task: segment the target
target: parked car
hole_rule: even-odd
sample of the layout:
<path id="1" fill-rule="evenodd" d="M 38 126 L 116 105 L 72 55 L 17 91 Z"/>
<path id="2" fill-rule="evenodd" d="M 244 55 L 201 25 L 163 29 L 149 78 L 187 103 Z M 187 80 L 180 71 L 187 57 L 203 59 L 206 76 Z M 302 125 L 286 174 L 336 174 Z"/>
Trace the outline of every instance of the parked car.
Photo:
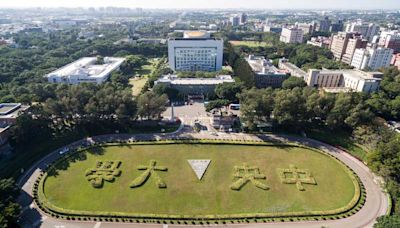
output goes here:
<path id="1" fill-rule="evenodd" d="M 59 151 L 60 156 L 61 155 L 67 153 L 69 150 L 69 148 L 65 148 Z"/>

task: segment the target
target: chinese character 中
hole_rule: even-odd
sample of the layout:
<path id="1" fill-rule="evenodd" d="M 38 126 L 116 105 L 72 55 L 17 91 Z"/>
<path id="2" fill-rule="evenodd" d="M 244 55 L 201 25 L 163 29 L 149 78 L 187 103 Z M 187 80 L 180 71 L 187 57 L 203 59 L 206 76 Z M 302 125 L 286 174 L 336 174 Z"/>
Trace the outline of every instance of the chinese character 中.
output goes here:
<path id="1" fill-rule="evenodd" d="M 293 165 L 292 166 L 291 164 L 289 169 L 278 169 L 279 175 L 281 179 L 281 182 L 287 184 L 296 184 L 297 189 L 301 191 L 304 191 L 305 189 L 303 185 L 304 184 L 310 184 L 315 185 L 317 184 L 315 180 L 309 171 L 304 169 L 299 169 Z"/>

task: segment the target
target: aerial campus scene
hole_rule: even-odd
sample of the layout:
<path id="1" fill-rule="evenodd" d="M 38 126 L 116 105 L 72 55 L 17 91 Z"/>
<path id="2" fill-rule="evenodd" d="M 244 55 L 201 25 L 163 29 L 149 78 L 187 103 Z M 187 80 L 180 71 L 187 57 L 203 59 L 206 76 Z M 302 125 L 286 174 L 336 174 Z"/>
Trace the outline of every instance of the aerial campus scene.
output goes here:
<path id="1" fill-rule="evenodd" d="M 0 2 L 0 228 L 126 228 L 230 227 L 365 228 L 400 228 L 400 5 L 398 0 L 301 0 L 200 0 L 89 0 L 15 0 Z"/>

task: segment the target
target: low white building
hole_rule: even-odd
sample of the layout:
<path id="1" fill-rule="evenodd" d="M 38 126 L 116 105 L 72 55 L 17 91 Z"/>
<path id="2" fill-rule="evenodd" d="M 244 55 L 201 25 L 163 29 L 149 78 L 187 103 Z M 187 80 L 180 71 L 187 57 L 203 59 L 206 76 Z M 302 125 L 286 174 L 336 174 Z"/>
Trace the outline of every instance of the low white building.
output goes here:
<path id="1" fill-rule="evenodd" d="M 383 76 L 383 74 L 379 72 L 366 72 L 359 70 L 329 70 L 325 69 L 321 70 L 310 69 L 305 79 L 307 85 L 311 87 L 322 88 L 324 89 L 327 88 L 331 91 L 343 91 L 345 90 L 355 92 L 362 92 L 369 93 L 374 92 L 378 90 Z"/>
<path id="2" fill-rule="evenodd" d="M 120 65 L 125 61 L 125 58 L 104 57 L 104 64 L 96 64 L 97 58 L 95 57 L 84 57 L 63 67 L 56 70 L 46 75 L 45 76 L 50 83 L 64 83 L 68 84 L 91 83 L 95 83 L 100 84 L 107 80 L 112 72 L 119 69 Z"/>
<path id="3" fill-rule="evenodd" d="M 295 27 L 293 28 L 283 28 L 281 33 L 280 40 L 281 42 L 288 43 L 302 43 L 303 41 L 303 30 Z"/>
<path id="4" fill-rule="evenodd" d="M 206 96 L 214 94 L 215 88 L 218 84 L 227 83 L 231 83 L 235 82 L 233 78 L 229 75 L 220 75 L 213 78 L 180 78 L 176 75 L 164 75 L 154 83 L 157 84 L 163 84 L 171 88 L 173 88 L 185 95 L 204 95 Z"/>
<path id="5" fill-rule="evenodd" d="M 292 63 L 289 62 L 288 59 L 282 58 L 283 59 L 279 59 L 279 62 L 278 67 L 282 70 L 283 70 L 287 71 L 290 75 L 291 76 L 301 78 L 304 80 L 306 79 L 307 73 L 303 70 L 298 67 Z"/>
<path id="6" fill-rule="evenodd" d="M 355 50 L 351 64 L 351 66 L 353 66 L 357 69 L 361 69 L 361 70 L 369 68 L 373 70 L 376 70 L 383 67 L 388 67 L 390 64 L 393 54 L 393 49 L 380 47 L 375 48 L 369 47 L 365 49 L 357 49 Z"/>
<path id="7" fill-rule="evenodd" d="M 246 60 L 252 69 L 255 75 L 255 86 L 258 88 L 265 88 L 269 87 L 276 88 L 280 88 L 282 85 L 283 81 L 285 81 L 288 77 L 289 79 L 289 75 L 285 72 L 275 67 L 271 62 L 271 61 L 262 56 L 258 56 L 251 55 L 250 54 Z"/>

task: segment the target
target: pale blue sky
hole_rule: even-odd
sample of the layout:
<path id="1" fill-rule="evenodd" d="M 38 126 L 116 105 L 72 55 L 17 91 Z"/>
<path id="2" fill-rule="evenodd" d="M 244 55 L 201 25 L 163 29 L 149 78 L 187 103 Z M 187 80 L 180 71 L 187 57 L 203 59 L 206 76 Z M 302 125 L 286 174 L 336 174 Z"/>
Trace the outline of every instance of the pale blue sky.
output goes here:
<path id="1" fill-rule="evenodd" d="M 400 0 L 0 0 L 0 8 L 11 7 L 86 7 L 113 6 L 136 8 L 134 7 L 151 8 L 246 8 L 269 9 L 285 8 L 286 9 L 313 9 L 318 8 L 331 9 L 400 9 Z"/>

